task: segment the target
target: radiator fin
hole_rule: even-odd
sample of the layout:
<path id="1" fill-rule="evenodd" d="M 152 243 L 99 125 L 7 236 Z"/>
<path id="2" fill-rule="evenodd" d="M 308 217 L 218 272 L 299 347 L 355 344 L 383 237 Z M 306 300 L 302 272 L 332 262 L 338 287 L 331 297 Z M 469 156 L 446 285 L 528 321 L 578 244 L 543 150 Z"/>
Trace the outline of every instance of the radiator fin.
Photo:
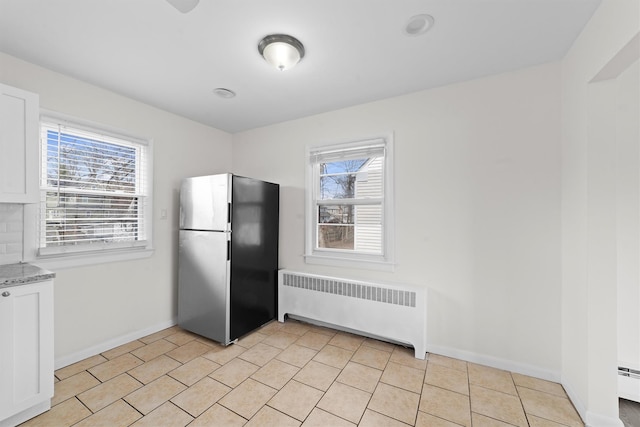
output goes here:
<path id="1" fill-rule="evenodd" d="M 283 285 L 292 287 L 333 294 L 354 298 L 375 301 L 383 303 L 412 307 L 416 307 L 416 292 L 412 291 L 395 289 L 379 286 L 348 281 L 300 275 L 285 273 L 283 276 Z"/>

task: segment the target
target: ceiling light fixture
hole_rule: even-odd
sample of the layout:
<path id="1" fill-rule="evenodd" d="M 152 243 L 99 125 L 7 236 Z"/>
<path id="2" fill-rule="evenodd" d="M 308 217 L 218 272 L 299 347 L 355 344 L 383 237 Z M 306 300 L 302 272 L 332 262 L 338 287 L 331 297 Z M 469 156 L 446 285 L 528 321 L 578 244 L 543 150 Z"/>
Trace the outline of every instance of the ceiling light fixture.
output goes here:
<path id="1" fill-rule="evenodd" d="M 404 33 L 409 36 L 417 36 L 425 33 L 431 29 L 434 24 L 434 20 L 433 16 L 426 14 L 419 14 L 411 17 L 406 24 L 404 28 Z"/>
<path id="2" fill-rule="evenodd" d="M 279 70 L 282 71 L 289 69 L 296 65 L 305 55 L 305 49 L 301 42 L 295 38 L 291 36 L 283 34 L 273 34 L 265 37 L 258 43 L 258 50 L 267 62 Z"/>
<path id="3" fill-rule="evenodd" d="M 170 4 L 182 13 L 187 13 L 189 12 L 197 6 L 199 2 L 199 0 L 167 0 Z"/>

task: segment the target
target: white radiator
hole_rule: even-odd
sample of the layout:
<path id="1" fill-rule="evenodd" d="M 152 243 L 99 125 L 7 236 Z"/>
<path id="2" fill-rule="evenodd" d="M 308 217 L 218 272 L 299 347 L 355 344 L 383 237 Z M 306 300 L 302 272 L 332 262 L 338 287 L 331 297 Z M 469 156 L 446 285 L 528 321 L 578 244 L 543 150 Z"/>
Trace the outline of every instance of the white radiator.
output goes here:
<path id="1" fill-rule="evenodd" d="M 640 370 L 636 370 L 628 367 L 618 367 L 618 387 L 619 397 L 640 403 Z"/>
<path id="2" fill-rule="evenodd" d="M 373 283 L 290 271 L 280 270 L 278 276 L 278 321 L 283 322 L 286 314 L 355 331 L 365 335 L 410 345 L 415 349 L 415 357 L 421 359 L 426 358 L 426 315 L 427 293 L 426 289 L 404 286 Z"/>

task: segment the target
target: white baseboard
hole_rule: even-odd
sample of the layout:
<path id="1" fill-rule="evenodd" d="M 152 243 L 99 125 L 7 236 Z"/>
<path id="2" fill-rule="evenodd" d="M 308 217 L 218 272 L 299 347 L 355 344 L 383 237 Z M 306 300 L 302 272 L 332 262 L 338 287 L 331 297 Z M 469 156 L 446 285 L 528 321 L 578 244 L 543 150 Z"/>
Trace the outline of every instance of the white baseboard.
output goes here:
<path id="1" fill-rule="evenodd" d="M 12 427 L 17 426 L 34 417 L 50 409 L 51 407 L 51 400 L 47 399 L 46 401 L 42 402 L 31 407 L 17 414 L 15 414 L 6 419 L 0 420 L 0 427 Z"/>
<path id="2" fill-rule="evenodd" d="M 624 425 L 620 419 L 616 417 L 607 416 L 587 410 L 587 409 L 583 402 L 579 398 L 570 384 L 565 381 L 562 384 L 567 394 L 580 416 L 585 422 L 585 427 L 624 427 Z"/>
<path id="3" fill-rule="evenodd" d="M 610 417 L 588 411 L 586 419 L 586 427 L 625 427 L 623 422 L 618 418 Z"/>
<path id="4" fill-rule="evenodd" d="M 572 386 L 566 381 L 562 381 L 562 384 L 568 396 L 575 408 L 578 413 L 584 421 L 587 417 L 587 411 L 586 407 L 583 402 L 579 398 Z"/>
<path id="5" fill-rule="evenodd" d="M 54 367 L 56 370 L 93 356 L 127 343 L 173 326 L 177 324 L 177 319 L 172 319 L 141 330 L 135 331 L 130 333 L 93 346 L 75 353 L 56 358 Z"/>
<path id="6" fill-rule="evenodd" d="M 535 366 L 510 360 L 452 348 L 427 344 L 427 352 L 437 354 L 491 367 L 555 382 L 560 382 L 560 372 L 545 369 Z"/>

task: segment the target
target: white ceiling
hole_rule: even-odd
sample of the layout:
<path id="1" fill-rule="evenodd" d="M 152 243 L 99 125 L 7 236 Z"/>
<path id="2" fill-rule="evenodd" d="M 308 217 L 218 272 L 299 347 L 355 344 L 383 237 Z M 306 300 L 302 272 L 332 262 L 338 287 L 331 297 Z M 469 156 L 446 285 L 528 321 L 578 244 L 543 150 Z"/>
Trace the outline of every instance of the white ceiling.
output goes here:
<path id="1" fill-rule="evenodd" d="M 602 0 L 202 0 L 190 13 L 182 14 L 164 0 L 0 0 L 0 51 L 66 74 L 152 105 L 232 133 L 362 103 L 561 59 Z M 282 72 L 270 67 L 259 55 L 257 45 L 261 38 L 271 33 L 287 33 L 299 39 L 306 47 L 306 56 L 295 68 Z M 421 36 L 409 37 L 402 32 L 410 16 L 425 13 L 435 17 L 434 29 Z M 218 87 L 228 88 L 238 93 L 234 99 L 221 99 L 211 91 Z"/>

